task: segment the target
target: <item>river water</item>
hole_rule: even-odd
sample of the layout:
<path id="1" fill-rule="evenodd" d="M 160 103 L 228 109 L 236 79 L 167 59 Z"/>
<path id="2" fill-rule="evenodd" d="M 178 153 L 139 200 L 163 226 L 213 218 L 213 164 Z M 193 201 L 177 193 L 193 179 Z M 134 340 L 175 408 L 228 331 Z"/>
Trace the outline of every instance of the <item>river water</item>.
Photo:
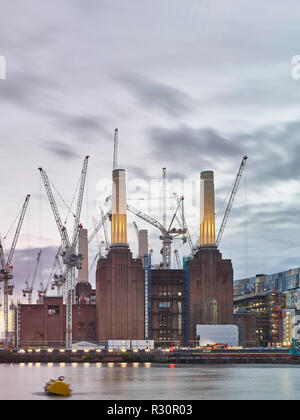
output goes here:
<path id="1" fill-rule="evenodd" d="M 61 376 L 65 376 L 67 382 L 71 384 L 73 392 L 70 398 L 77 400 L 147 400 L 151 399 L 164 400 L 199 400 L 218 399 L 231 400 L 246 399 L 250 400 L 265 399 L 300 399 L 300 366 L 280 365 L 167 365 L 148 363 L 138 363 L 78 364 L 50 363 L 46 364 L 34 363 L 27 364 L 14 364 L 0 365 L 0 400 L 27 400 L 54 399 L 62 397 L 47 396 L 42 390 L 47 380 Z"/>

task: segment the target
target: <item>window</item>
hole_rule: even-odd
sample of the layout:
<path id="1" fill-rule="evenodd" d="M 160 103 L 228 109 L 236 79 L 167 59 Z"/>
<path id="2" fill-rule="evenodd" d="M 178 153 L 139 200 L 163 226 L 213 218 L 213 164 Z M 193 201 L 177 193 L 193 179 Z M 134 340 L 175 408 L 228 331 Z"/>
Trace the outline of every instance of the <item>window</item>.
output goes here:
<path id="1" fill-rule="evenodd" d="M 170 308 L 171 306 L 171 302 L 167 301 L 161 301 L 163 302 L 159 302 L 159 308 Z"/>
<path id="2" fill-rule="evenodd" d="M 48 308 L 48 316 L 50 317 L 54 316 L 59 315 L 60 311 L 59 310 L 59 306 L 57 305 L 49 305 Z"/>

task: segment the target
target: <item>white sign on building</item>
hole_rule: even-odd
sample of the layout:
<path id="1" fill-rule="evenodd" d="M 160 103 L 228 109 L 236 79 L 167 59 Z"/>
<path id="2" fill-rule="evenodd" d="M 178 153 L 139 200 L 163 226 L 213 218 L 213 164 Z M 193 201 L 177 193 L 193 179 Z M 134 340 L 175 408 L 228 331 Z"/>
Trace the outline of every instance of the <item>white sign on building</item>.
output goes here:
<path id="1" fill-rule="evenodd" d="M 225 344 L 229 346 L 239 346 L 239 336 L 238 327 L 235 325 L 196 325 L 196 332 L 199 337 L 199 346 L 205 346 L 209 344 Z"/>

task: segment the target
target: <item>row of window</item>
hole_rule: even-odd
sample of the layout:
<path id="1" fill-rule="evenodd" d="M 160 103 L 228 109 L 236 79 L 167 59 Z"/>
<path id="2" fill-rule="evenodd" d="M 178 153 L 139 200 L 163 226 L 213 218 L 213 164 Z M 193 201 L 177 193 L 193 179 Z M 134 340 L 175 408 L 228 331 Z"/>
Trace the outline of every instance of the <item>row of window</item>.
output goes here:
<path id="1" fill-rule="evenodd" d="M 171 308 L 171 302 L 169 301 L 163 301 L 159 302 L 159 308 Z"/>
<path id="2" fill-rule="evenodd" d="M 182 297 L 182 292 L 178 291 L 180 292 L 174 291 L 176 292 L 170 291 L 159 291 L 158 296 L 162 296 L 164 297 L 171 296 L 175 296 L 175 295 L 180 297 L 181 295 Z"/>

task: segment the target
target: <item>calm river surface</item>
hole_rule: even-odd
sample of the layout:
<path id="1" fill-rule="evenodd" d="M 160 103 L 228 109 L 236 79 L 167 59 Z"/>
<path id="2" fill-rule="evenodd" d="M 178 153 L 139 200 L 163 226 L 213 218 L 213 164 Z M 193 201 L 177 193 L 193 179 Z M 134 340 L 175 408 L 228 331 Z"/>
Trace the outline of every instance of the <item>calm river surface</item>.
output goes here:
<path id="1" fill-rule="evenodd" d="M 212 399 L 300 399 L 300 366 L 276 365 L 166 365 L 147 363 L 137 363 L 129 364 L 125 363 L 93 364 L 66 364 L 62 363 L 52 364 L 28 363 L 30 364 L 14 364 L 0 365 L 0 400 L 7 400 L 19 399 L 24 400 L 52 399 L 61 398 L 48 396 L 42 391 L 46 380 L 63 375 L 71 385 L 73 392 L 71 399 L 82 400 L 94 399 L 103 400 L 147 400 L 151 399 L 166 400 L 193 399 L 191 400 Z"/>

